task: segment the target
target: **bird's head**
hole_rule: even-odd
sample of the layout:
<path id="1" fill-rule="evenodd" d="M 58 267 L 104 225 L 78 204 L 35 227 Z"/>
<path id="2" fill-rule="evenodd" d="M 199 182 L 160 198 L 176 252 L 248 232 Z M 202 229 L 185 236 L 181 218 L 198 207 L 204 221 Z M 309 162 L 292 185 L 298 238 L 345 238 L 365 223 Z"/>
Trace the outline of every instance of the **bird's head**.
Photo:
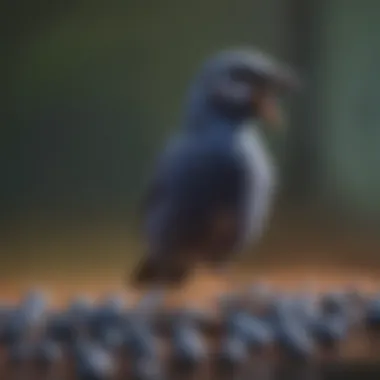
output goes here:
<path id="1" fill-rule="evenodd" d="M 237 125 L 248 119 L 255 119 L 269 126 L 278 126 L 281 122 L 281 110 L 279 104 L 279 100 L 284 94 L 293 90 L 299 86 L 297 78 L 289 69 L 279 64 L 273 59 L 260 52 L 245 49 L 241 50 L 232 50 L 220 53 L 208 60 L 200 71 L 192 89 L 190 99 L 190 114 L 196 115 L 193 124 L 198 124 L 205 114 L 231 120 Z"/>

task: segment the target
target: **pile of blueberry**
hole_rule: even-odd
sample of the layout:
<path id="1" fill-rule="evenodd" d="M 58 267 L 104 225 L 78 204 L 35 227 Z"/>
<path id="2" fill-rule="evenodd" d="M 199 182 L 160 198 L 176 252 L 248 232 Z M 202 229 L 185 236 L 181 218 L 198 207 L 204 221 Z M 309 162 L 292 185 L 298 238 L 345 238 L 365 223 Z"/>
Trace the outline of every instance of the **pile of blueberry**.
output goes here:
<path id="1" fill-rule="evenodd" d="M 152 292 L 132 306 L 125 303 L 124 296 L 110 295 L 96 303 L 84 296 L 75 298 L 63 310 L 52 310 L 44 293 L 40 291 L 29 291 L 17 306 L 3 304 L 0 308 L 0 342 L 5 359 L 1 364 L 0 379 L 81 379 L 85 380 L 120 379 L 148 379 L 157 380 L 187 378 L 211 378 L 234 379 L 237 374 L 252 373 L 247 378 L 272 379 L 279 370 L 291 366 L 303 371 L 312 370 L 319 359 L 339 357 L 343 346 L 352 335 L 359 332 L 375 336 L 380 330 L 380 296 L 364 294 L 358 291 L 338 291 L 321 294 L 303 292 L 279 293 L 261 285 L 255 284 L 241 292 L 233 292 L 219 296 L 216 310 L 203 310 L 192 307 L 172 308 L 163 307 L 163 296 L 157 292 Z"/>

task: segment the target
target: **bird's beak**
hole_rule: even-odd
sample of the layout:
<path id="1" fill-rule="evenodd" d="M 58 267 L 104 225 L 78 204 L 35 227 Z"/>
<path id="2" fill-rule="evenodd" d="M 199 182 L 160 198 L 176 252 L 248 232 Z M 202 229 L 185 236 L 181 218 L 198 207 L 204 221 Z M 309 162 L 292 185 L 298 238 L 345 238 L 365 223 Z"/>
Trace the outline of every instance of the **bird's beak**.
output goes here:
<path id="1" fill-rule="evenodd" d="M 278 71 L 273 80 L 272 84 L 265 88 L 255 103 L 261 120 L 269 127 L 277 130 L 284 127 L 284 123 L 283 110 L 280 104 L 280 99 L 284 94 L 295 93 L 302 91 L 303 85 L 298 77 L 294 72 L 287 68 Z"/>
<path id="2" fill-rule="evenodd" d="M 280 129 L 283 125 L 283 117 L 282 110 L 279 103 L 278 97 L 275 94 L 269 93 L 267 94 L 262 94 L 259 99 L 254 99 L 254 107 L 256 108 L 259 119 L 263 121 L 265 125 L 273 129 Z"/>

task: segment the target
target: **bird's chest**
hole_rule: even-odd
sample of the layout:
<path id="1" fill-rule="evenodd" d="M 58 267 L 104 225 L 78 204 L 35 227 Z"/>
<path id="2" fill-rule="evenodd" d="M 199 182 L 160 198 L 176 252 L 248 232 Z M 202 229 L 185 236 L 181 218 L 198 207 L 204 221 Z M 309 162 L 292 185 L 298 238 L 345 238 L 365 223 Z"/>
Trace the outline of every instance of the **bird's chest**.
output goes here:
<path id="1" fill-rule="evenodd" d="M 274 180 L 275 176 L 274 171 L 274 166 L 271 158 L 265 145 L 262 137 L 258 130 L 247 126 L 237 133 L 234 143 L 234 149 L 241 161 L 243 166 L 246 179 L 247 197 L 251 198 L 258 194 L 266 191 L 270 189 L 274 186 Z"/>
<path id="2" fill-rule="evenodd" d="M 234 148 L 242 163 L 245 177 L 245 184 L 243 198 L 244 208 L 244 212 L 246 216 L 246 239 L 250 240 L 256 236 L 260 235 L 270 212 L 271 203 L 273 191 L 275 184 L 275 173 L 273 163 L 259 130 L 248 126 L 242 128 L 235 137 Z"/>

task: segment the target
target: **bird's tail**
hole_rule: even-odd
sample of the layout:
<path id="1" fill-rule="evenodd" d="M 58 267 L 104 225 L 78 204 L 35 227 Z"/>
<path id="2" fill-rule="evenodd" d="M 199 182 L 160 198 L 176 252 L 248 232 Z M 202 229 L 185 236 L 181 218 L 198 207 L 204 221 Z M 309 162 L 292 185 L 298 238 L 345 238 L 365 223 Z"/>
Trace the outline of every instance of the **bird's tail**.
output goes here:
<path id="1" fill-rule="evenodd" d="M 190 273 L 190 267 L 187 265 L 181 265 L 178 261 L 168 260 L 158 260 L 150 256 L 142 258 L 132 272 L 130 279 L 130 284 L 136 288 L 142 288 L 154 286 L 179 286 L 187 279 Z"/>

